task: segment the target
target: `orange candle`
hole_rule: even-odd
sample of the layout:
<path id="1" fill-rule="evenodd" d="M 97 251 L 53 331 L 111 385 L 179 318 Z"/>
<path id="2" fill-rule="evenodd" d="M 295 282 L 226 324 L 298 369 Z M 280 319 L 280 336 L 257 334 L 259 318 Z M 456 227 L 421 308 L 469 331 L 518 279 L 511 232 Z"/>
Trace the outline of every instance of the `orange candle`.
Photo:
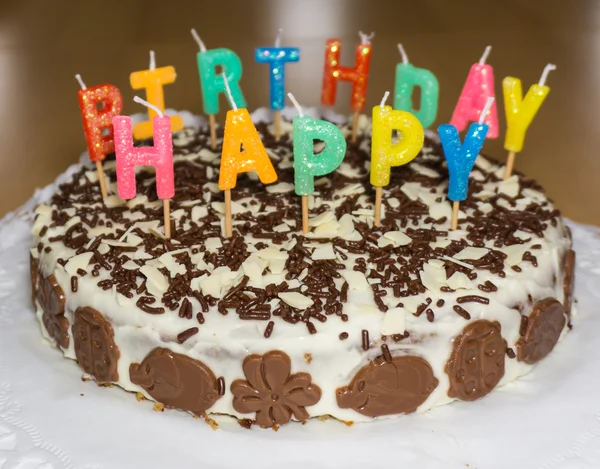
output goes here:
<path id="1" fill-rule="evenodd" d="M 130 83 L 133 89 L 146 89 L 146 100 L 151 104 L 159 109 L 164 113 L 165 110 L 163 86 L 175 82 L 176 74 L 174 67 L 168 66 L 157 68 L 155 64 L 154 52 L 150 51 L 150 66 L 148 70 L 133 72 L 130 76 Z M 153 133 L 153 118 L 158 115 L 151 107 L 148 110 L 149 120 L 135 124 L 133 130 L 134 139 L 144 139 L 152 137 Z M 174 132 L 183 129 L 183 119 L 178 114 L 171 117 L 171 130 Z"/>
<path id="2" fill-rule="evenodd" d="M 226 237 L 232 237 L 231 202 L 231 189 L 235 188 L 238 174 L 245 172 L 255 171 L 264 185 L 277 181 L 277 174 L 264 147 L 259 134 L 252 121 L 248 110 L 244 108 L 238 109 L 232 96 L 228 81 L 223 73 L 224 82 L 232 110 L 227 111 L 224 132 L 218 188 L 225 192 L 225 231 Z"/>

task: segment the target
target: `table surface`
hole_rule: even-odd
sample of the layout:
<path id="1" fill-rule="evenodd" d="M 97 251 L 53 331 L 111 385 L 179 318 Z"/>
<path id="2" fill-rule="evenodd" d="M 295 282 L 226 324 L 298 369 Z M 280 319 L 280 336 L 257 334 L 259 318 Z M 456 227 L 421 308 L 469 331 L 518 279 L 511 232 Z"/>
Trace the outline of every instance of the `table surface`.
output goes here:
<path id="1" fill-rule="evenodd" d="M 600 135 L 594 123 L 598 113 L 600 66 L 600 0 L 579 0 L 570 4 L 561 0 L 505 0 L 499 2 L 428 0 L 410 2 L 406 0 L 232 0 L 212 1 L 104 0 L 100 2 L 20 0 L 2 0 L 0 8 L 0 216 L 26 201 L 34 190 L 50 182 L 85 150 L 74 75 L 80 72 L 88 84 L 112 83 L 123 91 L 125 114 L 140 111 L 129 85 L 129 73 L 148 68 L 149 49 L 155 50 L 158 65 L 174 65 L 178 74 L 177 82 L 165 88 L 166 106 L 201 113 L 202 105 L 195 56 L 197 48 L 188 31 L 194 26 L 209 48 L 228 47 L 240 54 L 244 67 L 242 86 L 250 108 L 268 105 L 268 67 L 254 62 L 254 47 L 272 44 L 279 27 L 284 29 L 282 44 L 301 47 L 301 62 L 287 66 L 287 87 L 303 105 L 319 106 L 325 39 L 338 36 L 343 42 L 342 63 L 352 64 L 358 30 L 375 33 L 367 106 L 377 105 L 385 91 L 393 88 L 396 63 L 400 60 L 395 44 L 402 42 L 413 64 L 433 71 L 440 81 L 440 105 L 436 124 L 448 122 L 471 64 L 477 61 L 486 45 L 494 45 L 489 61 L 495 69 L 497 97 L 501 99 L 501 79 L 509 75 L 521 78 L 525 89 L 537 80 L 548 61 L 559 65 L 547 81 L 552 90 L 528 132 L 523 153 L 517 156 L 516 169 L 538 179 L 565 215 L 577 221 L 600 225 L 600 210 L 592 201 L 600 196 L 600 160 L 594 153 L 600 146 Z M 505 122 L 502 103 L 499 107 L 501 138 L 486 142 L 485 152 L 505 160 L 503 145 Z M 349 112 L 349 84 L 339 86 L 337 112 Z"/>

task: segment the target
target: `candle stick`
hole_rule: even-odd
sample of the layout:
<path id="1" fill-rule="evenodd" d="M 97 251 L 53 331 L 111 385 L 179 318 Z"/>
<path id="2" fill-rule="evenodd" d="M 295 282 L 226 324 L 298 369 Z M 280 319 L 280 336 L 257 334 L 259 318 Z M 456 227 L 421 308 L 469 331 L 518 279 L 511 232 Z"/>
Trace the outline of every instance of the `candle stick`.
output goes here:
<path id="1" fill-rule="evenodd" d="M 300 58 L 299 48 L 280 47 L 282 30 L 280 28 L 275 41 L 275 47 L 270 47 L 256 48 L 255 53 L 255 58 L 258 63 L 269 63 L 270 69 L 270 102 L 271 108 L 274 112 L 275 139 L 279 141 L 281 133 L 281 111 L 284 107 L 285 99 L 285 64 L 291 62 L 298 62 Z"/>
<path id="2" fill-rule="evenodd" d="M 391 106 L 384 105 L 390 93 L 386 91 L 379 106 L 374 106 L 372 114 L 372 141 L 370 182 L 376 189 L 375 214 L 375 226 L 380 227 L 381 220 L 382 187 L 388 185 L 390 181 L 391 167 L 407 164 L 417 156 L 424 143 L 424 130 L 419 120 L 411 113 L 400 110 L 393 110 Z M 392 143 L 392 130 L 398 131 L 402 137 L 396 143 Z"/>
<path id="3" fill-rule="evenodd" d="M 458 129 L 453 124 L 444 124 L 437 127 L 447 163 L 450 176 L 448 198 L 453 201 L 452 212 L 451 229 L 456 230 L 458 226 L 458 217 L 460 202 L 466 199 L 468 194 L 468 179 L 476 159 L 482 147 L 490 127 L 484 123 L 485 118 L 495 99 L 490 96 L 481 112 L 478 123 L 471 123 L 462 145 Z"/>
<path id="4" fill-rule="evenodd" d="M 156 114 L 153 118 L 153 133 L 154 147 L 133 147 L 133 135 L 131 118 L 127 116 L 117 116 L 113 118 L 115 137 L 115 143 L 117 182 L 119 197 L 126 200 L 136 197 L 136 189 L 135 166 L 153 166 L 156 171 L 156 185 L 158 197 L 163 200 L 164 229 L 166 238 L 170 238 L 171 234 L 170 211 L 170 199 L 174 194 L 174 177 L 171 118 L 164 115 L 161 109 L 136 96 L 134 101 L 144 105 L 148 108 L 153 110 Z"/>
<path id="5" fill-rule="evenodd" d="M 193 28 L 191 34 L 198 45 L 200 50 L 197 54 L 197 61 L 202 92 L 204 113 L 209 116 L 209 120 L 211 141 L 211 148 L 216 149 L 216 123 L 215 116 L 219 111 L 219 93 L 226 93 L 224 77 L 228 78 L 227 79 L 233 99 L 241 109 L 246 107 L 246 102 L 239 84 L 242 74 L 242 64 L 240 59 L 232 50 L 223 48 L 208 50 L 199 36 Z M 217 67 L 222 68 L 222 73 L 215 72 Z"/>
<path id="6" fill-rule="evenodd" d="M 340 66 L 339 63 L 341 51 L 341 41 L 337 39 L 331 39 L 327 41 L 325 52 L 325 61 L 321 102 L 327 106 L 335 105 L 337 86 L 339 80 L 352 82 L 352 88 L 351 107 L 354 111 L 351 141 L 355 143 L 357 139 L 357 130 L 360 112 L 365 108 L 366 94 L 372 49 L 371 40 L 375 34 L 368 35 L 358 32 L 362 42 L 356 47 L 356 62 L 354 68 Z"/>
<path id="7" fill-rule="evenodd" d="M 489 65 L 485 63 L 491 50 L 491 46 L 487 46 L 480 60 L 471 67 L 457 104 L 453 113 L 452 118 L 450 123 L 456 127 L 461 132 L 465 130 L 469 121 L 478 122 L 480 117 L 482 110 L 490 97 L 495 98 L 493 68 Z M 491 109 L 489 109 L 484 117 L 484 121 L 489 127 L 488 138 L 496 138 L 498 135 L 498 121 L 496 104 L 494 99 Z"/>
<path id="8" fill-rule="evenodd" d="M 120 113 L 122 109 L 122 99 L 120 91 L 115 86 L 107 84 L 88 88 L 78 73 L 75 77 L 79 83 L 81 89 L 78 93 L 78 99 L 81 112 L 88 151 L 90 159 L 96 166 L 101 193 L 103 199 L 107 197 L 106 182 L 102 162 L 108 154 L 114 152 L 114 139 L 112 118 Z"/>
<path id="9" fill-rule="evenodd" d="M 225 231 L 226 237 L 232 237 L 231 196 L 230 190 L 236 187 L 238 173 L 256 171 L 262 184 L 268 184 L 277 181 L 277 174 L 270 160 L 258 133 L 246 108 L 238 109 L 227 76 L 222 76 L 228 98 L 233 109 L 227 112 L 224 133 L 218 188 L 225 192 Z"/>
<path id="10" fill-rule="evenodd" d="M 301 107 L 292 94 L 288 92 L 288 96 L 298 111 L 298 115 L 293 120 L 293 131 L 294 173 L 295 191 L 302 199 L 302 216 L 303 234 L 308 233 L 308 196 L 314 192 L 314 177 L 323 176 L 331 173 L 337 169 L 343 161 L 347 147 L 345 137 L 341 131 L 335 124 L 322 120 L 316 120 L 304 115 Z M 318 140 L 323 141 L 325 145 L 323 150 L 318 154 L 314 154 L 314 143 Z"/>
<path id="11" fill-rule="evenodd" d="M 507 125 L 507 131 L 505 139 L 505 149 L 509 152 L 508 155 L 504 179 L 508 179 L 511 175 L 513 170 L 516 154 L 522 150 L 523 145 L 526 132 L 533 119 L 550 91 L 549 87 L 545 85 L 549 72 L 556 69 L 555 64 L 548 64 L 544 69 L 542 74 L 538 83 L 531 86 L 523 99 L 521 80 L 513 77 L 506 77 L 503 81 L 503 92 L 504 96 Z"/>
<path id="12" fill-rule="evenodd" d="M 150 138 L 153 134 L 153 117 L 158 115 L 154 109 L 158 108 L 163 114 L 165 109 L 164 96 L 164 85 L 174 83 L 176 79 L 176 73 L 174 67 L 168 66 L 156 68 L 156 61 L 154 51 L 150 51 L 150 58 L 149 69 L 132 73 L 130 76 L 130 84 L 134 90 L 145 89 L 147 101 L 153 105 L 148 110 L 149 120 L 135 124 L 133 128 L 133 134 L 136 139 L 143 139 Z M 171 116 L 171 123 L 173 132 L 183 129 L 184 124 L 181 115 Z"/>
<path id="13" fill-rule="evenodd" d="M 419 119 L 424 128 L 429 127 L 435 121 L 437 113 L 439 93 L 439 84 L 437 79 L 431 71 L 414 67 L 409 61 L 402 44 L 397 44 L 403 61 L 397 65 L 394 99 L 394 109 L 411 112 Z M 413 107 L 412 101 L 412 97 L 415 87 L 420 87 L 421 91 L 421 101 L 418 110 Z"/>

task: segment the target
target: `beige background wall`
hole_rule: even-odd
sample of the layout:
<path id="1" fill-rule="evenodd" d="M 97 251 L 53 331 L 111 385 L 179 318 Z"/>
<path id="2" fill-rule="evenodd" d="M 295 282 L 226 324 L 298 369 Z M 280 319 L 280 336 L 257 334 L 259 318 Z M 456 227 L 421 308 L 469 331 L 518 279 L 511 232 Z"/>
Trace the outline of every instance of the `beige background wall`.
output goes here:
<path id="1" fill-rule="evenodd" d="M 566 215 L 578 221 L 600 225 L 600 168 L 598 122 L 600 99 L 600 0 L 523 0 L 421 0 L 209 0 L 184 1 L 126 0 L 80 1 L 63 0 L 1 0 L 0 13 L 0 216 L 20 205 L 38 187 L 48 183 L 78 157 L 84 145 L 73 75 L 80 72 L 89 85 L 110 81 L 123 91 L 126 113 L 138 112 L 128 81 L 129 72 L 147 68 L 149 48 L 156 51 L 158 65 L 174 65 L 178 72 L 178 81 L 166 89 L 167 106 L 202 112 L 195 55 L 197 49 L 188 31 L 195 26 L 209 48 L 222 46 L 232 48 L 241 56 L 244 66 L 243 88 L 251 108 L 268 104 L 268 66 L 254 63 L 254 47 L 271 44 L 279 27 L 284 28 L 283 44 L 301 47 L 301 63 L 287 66 L 288 87 L 304 105 L 319 105 L 324 39 L 337 36 L 344 41 L 343 60 L 351 64 L 359 30 L 376 32 L 368 98 L 369 107 L 377 103 L 385 90 L 393 88 L 395 66 L 399 59 L 395 43 L 402 41 L 414 65 L 431 69 L 440 80 L 441 98 L 437 124 L 448 122 L 471 63 L 476 61 L 487 43 L 494 46 L 489 62 L 495 67 L 497 93 L 501 93 L 500 80 L 509 74 L 522 78 L 525 88 L 538 79 L 544 64 L 554 61 L 559 67 L 548 79 L 552 91 L 530 129 L 523 154 L 518 157 L 517 169 L 538 178 Z M 487 142 L 485 151 L 503 160 L 502 139 Z M 337 110 L 347 112 L 349 87 L 342 85 Z M 504 129 L 503 106 L 499 108 L 503 136 Z"/>

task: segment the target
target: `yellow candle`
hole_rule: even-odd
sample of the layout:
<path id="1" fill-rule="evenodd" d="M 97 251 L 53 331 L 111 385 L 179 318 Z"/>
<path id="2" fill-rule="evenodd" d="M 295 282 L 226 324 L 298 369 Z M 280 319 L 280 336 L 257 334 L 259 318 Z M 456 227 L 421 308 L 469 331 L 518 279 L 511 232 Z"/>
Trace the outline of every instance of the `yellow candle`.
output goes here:
<path id="1" fill-rule="evenodd" d="M 384 105 L 390 92 L 386 92 L 380 106 L 374 106 L 372 116 L 372 142 L 370 182 L 374 186 L 379 187 L 388 186 L 390 179 L 391 167 L 404 165 L 416 157 L 424 144 L 424 129 L 418 118 L 408 112 L 399 110 L 393 110 L 391 106 Z M 397 143 L 392 142 L 392 130 L 399 131 L 401 137 Z"/>
<path id="2" fill-rule="evenodd" d="M 549 71 L 556 68 L 550 63 L 544 70 L 539 83 L 531 86 L 523 99 L 522 94 L 522 85 L 520 79 L 512 77 L 506 77 L 503 81 L 503 92 L 504 96 L 507 125 L 507 130 L 505 140 L 505 149 L 510 152 L 519 153 L 522 149 L 526 132 L 533 119 L 544 101 L 550 90 L 545 84 L 546 79 Z"/>
<path id="3" fill-rule="evenodd" d="M 165 107 L 163 85 L 174 83 L 176 78 L 176 73 L 174 67 L 168 66 L 157 68 L 155 67 L 154 54 L 151 50 L 150 68 L 146 70 L 135 72 L 130 75 L 130 83 L 133 89 L 146 89 L 146 100 L 151 104 L 159 109 L 164 113 Z M 153 109 L 149 108 L 148 112 L 149 120 L 134 125 L 133 134 L 135 139 L 144 139 L 152 137 L 153 133 L 153 118 L 158 114 Z M 171 116 L 171 130 L 174 131 L 182 130 L 184 125 L 182 117 L 178 115 Z"/>

